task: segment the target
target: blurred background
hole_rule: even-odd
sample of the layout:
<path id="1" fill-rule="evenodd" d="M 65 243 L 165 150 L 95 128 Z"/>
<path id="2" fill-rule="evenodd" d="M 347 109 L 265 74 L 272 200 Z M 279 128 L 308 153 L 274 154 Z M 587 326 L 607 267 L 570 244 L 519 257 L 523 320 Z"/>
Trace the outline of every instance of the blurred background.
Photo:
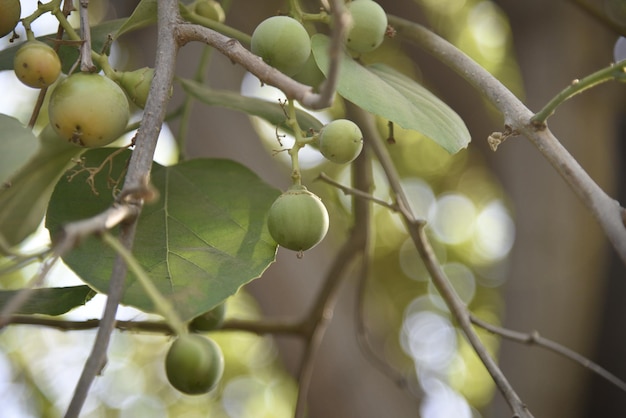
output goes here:
<path id="1" fill-rule="evenodd" d="M 626 309 L 622 299 L 626 292 L 625 271 L 590 214 L 540 153 L 523 137 L 509 138 L 494 154 L 487 145 L 488 134 L 502 130 L 503 119 L 465 81 L 423 51 L 392 38 L 366 60 L 388 62 L 417 79 L 451 106 L 465 121 L 474 139 L 468 149 L 452 156 L 418 134 L 395 128 L 396 143 L 389 146 L 415 211 L 429 222 L 428 230 L 438 257 L 458 292 L 478 317 L 515 330 L 539 333 L 586 356 L 626 380 L 626 331 L 622 324 Z M 356 341 L 357 277 L 346 279 L 333 320 L 318 355 L 309 398 L 309 417 L 393 418 L 511 417 L 510 410 L 443 305 L 397 216 L 375 207 L 373 263 L 365 294 L 365 320 L 376 352 L 410 381 L 408 388 L 399 387 L 364 357 Z M 626 3 L 622 0 L 553 1 L 427 0 L 378 1 L 387 12 L 422 23 L 462 49 L 507 85 L 534 112 L 571 82 L 613 62 L 614 44 L 626 31 Z M 293 416 L 301 342 L 290 337 L 260 337 L 238 332 L 212 332 L 226 355 L 226 375 L 216 392 L 198 398 L 181 395 L 168 386 L 162 368 L 168 339 L 164 336 L 115 332 L 105 373 L 96 380 L 84 411 L 84 417 L 164 417 L 285 418 Z M 5 417 L 62 417 L 96 333 L 92 331 L 66 332 L 13 325 L 0 334 L 0 403 Z M 322 171 L 348 185 L 350 171 L 323 161 L 314 150 L 305 155 L 305 184 L 324 199 L 331 213 L 331 232 L 324 242 L 300 259 L 292 252 L 279 249 L 277 262 L 227 303 L 227 318 L 301 318 L 308 313 L 349 224 L 349 200 L 331 187 L 312 180 Z M 626 394 L 575 363 L 542 349 L 503 340 L 481 332 L 485 344 L 497 358 L 505 374 L 535 417 L 617 417 L 626 415 Z M 566 102 L 550 120 L 550 128 L 598 184 L 618 200 L 626 200 L 622 173 L 626 127 L 626 86 L 608 82 Z M 189 157 L 230 158 L 247 166 L 273 186 L 284 190 L 290 182 L 287 161 L 271 153 L 277 146 L 273 128 L 240 113 L 194 103 L 184 152 Z M 275 100 L 281 96 L 218 54 L 212 54 L 205 75 L 207 85 Z M 123 70 L 154 64 L 155 30 L 147 29 L 123 38 L 113 49 L 115 66 Z M 229 1 L 226 23 L 249 34 L 260 21 L 286 8 L 285 1 Z M 0 111 L 27 121 L 34 97 L 34 91 L 16 86 L 12 72 L 0 73 L 3 94 Z M 207 48 L 196 43 L 182 48 L 176 75 L 192 79 Z M 93 3 L 94 20 L 128 16 L 137 2 L 112 0 Z M 182 131 L 176 119 L 162 133 L 158 160 L 165 164 L 177 159 L 173 138 Z M 68 315 L 68 320 L 99 317 L 103 298 L 99 297 Z M 375 163 L 376 196 L 389 201 L 389 191 L 379 167 Z M 78 282 L 70 271 L 61 267 L 55 271 L 53 284 Z M 122 319 L 152 318 L 129 307 L 119 312 Z M 19 287 L 29 272 L 0 282 L 4 288 Z M 56 24 L 42 20 L 36 35 L 55 32 Z M 182 90 L 175 85 L 171 110 L 184 103 Z M 321 120 L 342 115 L 341 101 L 331 111 L 317 115 Z M 22 0 L 23 17 L 34 10 L 36 2 Z M 314 13 L 317 1 L 302 2 Z M 28 245 L 40 245 L 44 231 Z"/>

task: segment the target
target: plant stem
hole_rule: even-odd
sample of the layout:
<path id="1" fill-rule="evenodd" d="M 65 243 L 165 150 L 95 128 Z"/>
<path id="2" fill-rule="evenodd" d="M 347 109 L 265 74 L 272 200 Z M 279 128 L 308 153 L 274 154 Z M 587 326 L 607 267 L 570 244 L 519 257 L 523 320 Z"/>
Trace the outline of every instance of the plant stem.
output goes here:
<path id="1" fill-rule="evenodd" d="M 173 307 L 165 297 L 160 292 L 151 279 L 129 250 L 124 247 L 119 241 L 108 232 L 102 234 L 103 241 L 112 248 L 116 253 L 122 257 L 127 265 L 134 274 L 148 296 L 152 301 L 155 307 L 156 311 L 160 313 L 166 320 L 170 328 L 174 330 L 177 335 L 183 335 L 187 333 L 187 328 Z"/>
<path id="2" fill-rule="evenodd" d="M 547 119 L 552 115 L 557 107 L 570 98 L 602 83 L 626 76 L 626 59 L 617 63 L 611 65 L 587 76 L 579 80 L 574 80 L 571 84 L 552 99 L 538 112 L 530 119 L 532 123 L 539 127 L 544 127 Z"/>

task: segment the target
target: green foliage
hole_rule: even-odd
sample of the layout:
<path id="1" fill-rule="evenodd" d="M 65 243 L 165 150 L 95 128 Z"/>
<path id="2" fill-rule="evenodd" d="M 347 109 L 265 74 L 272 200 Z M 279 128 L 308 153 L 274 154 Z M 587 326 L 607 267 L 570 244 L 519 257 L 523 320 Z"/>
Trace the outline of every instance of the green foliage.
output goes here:
<path id="1" fill-rule="evenodd" d="M 32 293 L 27 301 L 20 307 L 16 313 L 32 315 L 33 314 L 50 315 L 54 316 L 64 314 L 75 308 L 84 304 L 93 298 L 95 292 L 87 286 L 72 286 L 70 287 L 31 289 Z M 6 306 L 21 290 L 4 290 L 0 292 L 0 306 Z"/>
<path id="2" fill-rule="evenodd" d="M 427 136 L 449 152 L 454 153 L 467 146 L 471 140 L 469 132 L 461 118 L 443 102 L 415 81 L 383 64 L 374 64 L 364 67 L 344 53 L 341 58 L 341 71 L 337 90 L 341 96 L 367 111 L 389 120 L 406 129 L 412 129 Z M 329 66 L 328 50 L 330 41 L 325 35 L 317 34 L 312 37 L 312 51 L 321 70 L 327 77 Z"/>
<path id="3" fill-rule="evenodd" d="M 266 219 L 269 208 L 279 192 L 267 185 L 248 169 L 233 161 L 214 159 L 196 159 L 165 167 L 155 164 L 151 176 L 152 183 L 160 193 L 159 201 L 145 206 L 139 219 L 133 251 L 136 258 L 153 279 L 155 285 L 172 304 L 182 320 L 187 321 L 213 308 L 235 293 L 241 286 L 258 277 L 274 261 L 276 246 L 267 230 Z M 113 158 L 111 169 L 95 176 L 94 188 L 99 194 L 94 194 L 86 181 L 89 175 L 87 171 L 75 175 L 71 182 L 66 179 L 59 182 L 50 201 L 46 225 L 53 235 L 64 223 L 95 215 L 110 206 L 113 201 L 109 184 L 123 173 L 129 154 L 125 152 Z M 96 238 L 91 237 L 63 259 L 84 281 L 100 292 L 106 293 L 115 254 Z M 156 309 L 132 274 L 127 279 L 123 302 L 148 312 Z M 98 167 L 111 153 L 110 149 L 92 150 L 85 154 L 84 167 Z"/>

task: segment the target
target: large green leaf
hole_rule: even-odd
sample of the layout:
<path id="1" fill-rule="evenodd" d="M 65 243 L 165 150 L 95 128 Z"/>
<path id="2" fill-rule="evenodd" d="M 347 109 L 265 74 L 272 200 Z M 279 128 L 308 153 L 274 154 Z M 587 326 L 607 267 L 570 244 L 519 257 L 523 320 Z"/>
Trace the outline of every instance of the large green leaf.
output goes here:
<path id="1" fill-rule="evenodd" d="M 138 222 L 133 253 L 139 262 L 149 274 L 157 287 L 172 304 L 183 320 L 188 320 L 211 309 L 236 292 L 244 284 L 260 276 L 275 259 L 276 244 L 267 231 L 266 220 L 268 210 L 280 192 L 266 184 L 247 168 L 233 161 L 217 159 L 195 159 L 168 167 L 154 164 L 151 180 L 160 193 L 159 201 L 145 206 Z M 72 182 L 60 181 L 51 199 L 46 219 L 48 228 L 53 235 L 63 223 L 95 215 L 112 204 L 112 192 L 107 186 L 107 177 L 117 178 L 124 168 L 128 158 L 128 152 L 114 158 L 111 174 L 101 173 L 96 178 L 95 186 L 100 194 L 94 195 L 85 181 L 87 175 L 77 175 Z M 65 257 L 64 261 L 87 283 L 99 292 L 106 292 L 115 254 L 97 238 L 89 238 Z M 156 310 L 139 283 L 131 273 L 127 279 L 123 303 L 151 312 Z M 84 155 L 86 166 L 98 166 L 111 151 L 94 149 Z"/>
<path id="2" fill-rule="evenodd" d="M 116 32 L 119 28 L 128 19 L 118 19 L 104 22 L 91 28 L 92 49 L 100 53 L 109 36 Z M 78 60 L 79 54 L 77 46 L 64 45 L 59 48 L 58 54 L 62 62 L 63 68 L 63 72 L 68 73 L 73 64 Z M 0 51 L 0 70 L 13 70 L 14 55 L 23 43 L 20 43 Z M 55 33 L 40 36 L 36 39 L 46 42 L 56 37 Z"/>
<path id="3" fill-rule="evenodd" d="M 0 185 L 4 184 L 14 172 L 15 172 L 23 165 L 36 153 L 39 143 L 32 130 L 24 126 L 15 118 L 0 113 Z"/>
<path id="4" fill-rule="evenodd" d="M 246 113 L 252 116 L 257 116 L 267 121 L 273 125 L 283 128 L 285 131 L 290 132 L 290 128 L 285 124 L 286 118 L 284 109 L 277 103 L 273 103 L 265 100 L 243 96 L 235 92 L 222 90 L 215 90 L 195 81 L 186 79 L 179 79 L 180 84 L 187 93 L 202 102 L 210 106 L 217 106 L 231 109 Z M 321 122 L 309 113 L 308 113 L 297 108 L 296 115 L 300 128 L 306 132 L 310 129 L 319 130 L 324 126 Z"/>
<path id="5" fill-rule="evenodd" d="M 16 313 L 24 314 L 61 315 L 75 308 L 83 305 L 92 298 L 96 294 L 87 286 L 72 286 L 70 287 L 33 289 L 32 293 L 26 302 L 19 309 Z M 18 290 L 0 291 L 0 308 L 5 305 L 21 291 Z"/>
<path id="6" fill-rule="evenodd" d="M 0 233 L 7 244 L 11 247 L 17 245 L 35 231 L 42 221 L 51 195 L 58 180 L 72 164 L 72 159 L 83 153 L 84 149 L 73 145 L 64 140 L 60 139 L 49 125 L 41 133 L 36 151 L 26 163 L 22 164 L 18 170 L 9 177 L 4 187 L 0 188 Z"/>
<path id="7" fill-rule="evenodd" d="M 367 111 L 389 120 L 406 129 L 415 130 L 430 138 L 452 154 L 467 146 L 471 139 L 468 130 L 461 118 L 443 102 L 422 86 L 410 78 L 383 64 L 363 66 L 350 57 L 346 52 L 341 57 L 341 68 L 337 91 L 341 96 Z M 324 74 L 327 75 L 330 62 L 328 52 L 330 41 L 326 35 L 317 34 L 312 37 L 312 48 L 316 62 Z"/>

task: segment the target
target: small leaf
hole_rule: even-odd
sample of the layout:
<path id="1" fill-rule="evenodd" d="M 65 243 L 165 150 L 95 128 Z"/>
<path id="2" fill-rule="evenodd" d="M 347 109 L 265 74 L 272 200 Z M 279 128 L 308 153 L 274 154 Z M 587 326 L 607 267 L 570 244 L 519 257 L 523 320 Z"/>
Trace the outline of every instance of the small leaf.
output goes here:
<path id="1" fill-rule="evenodd" d="M 0 233 L 10 248 L 17 245 L 35 231 L 43 219 L 49 199 L 58 180 L 69 167 L 73 165 L 72 159 L 82 153 L 84 149 L 73 145 L 59 138 L 48 125 L 41 133 L 36 153 L 9 178 L 5 187 L 0 188 Z"/>
<path id="2" fill-rule="evenodd" d="M 24 303 L 16 313 L 21 314 L 32 314 L 53 315 L 51 316 L 61 315 L 75 308 L 83 305 L 91 299 L 95 294 L 89 287 L 84 286 L 76 286 L 56 288 L 47 288 L 33 289 L 31 295 L 25 304 Z M 5 290 L 0 292 L 0 307 L 4 306 L 21 291 L 17 290 Z"/>
<path id="3" fill-rule="evenodd" d="M 186 92 L 198 100 L 210 106 L 217 106 L 239 111 L 264 119 L 273 125 L 278 126 L 290 133 L 291 129 L 285 124 L 286 118 L 285 111 L 279 104 L 256 98 L 246 97 L 234 92 L 222 90 L 214 90 L 200 83 L 186 79 L 180 79 L 179 81 Z M 310 114 L 297 108 L 296 115 L 300 128 L 305 131 L 312 129 L 318 131 L 324 126 L 320 121 Z"/>
<path id="4" fill-rule="evenodd" d="M 467 146 L 471 139 L 469 132 L 461 118 L 442 101 L 416 82 L 384 64 L 375 64 L 364 67 L 350 57 L 347 53 L 343 53 L 339 80 L 337 90 L 341 96 L 367 111 L 391 121 L 404 128 L 417 131 L 433 140 L 450 153 L 455 153 Z M 328 53 L 329 39 L 326 35 L 317 34 L 312 37 L 312 49 L 318 66 L 327 76 L 330 63 Z"/>
<path id="5" fill-rule="evenodd" d="M 119 29 L 114 37 L 116 39 L 125 34 L 132 31 L 146 27 L 157 22 L 157 0 L 141 0 L 131 15 Z"/>
<path id="6" fill-rule="evenodd" d="M 9 178 L 13 174 L 33 156 L 37 150 L 39 143 L 36 137 L 31 130 L 24 126 L 15 118 L 0 113 L 0 132 L 2 133 L 0 139 L 0 185 L 5 183 Z"/>
<path id="7" fill-rule="evenodd" d="M 157 202 L 145 206 L 138 221 L 133 253 L 165 298 L 169 300 L 185 322 L 213 308 L 232 295 L 243 285 L 260 276 L 275 259 L 276 244 L 270 236 L 266 224 L 267 213 L 279 191 L 266 184 L 247 168 L 233 161 L 217 159 L 197 159 L 166 167 L 154 164 L 151 176 L 152 183 L 161 193 Z M 98 214 L 112 204 L 112 190 L 106 186 L 108 176 L 116 178 L 125 168 L 130 153 L 124 153 L 115 157 L 111 171 L 97 175 L 95 185 L 100 195 L 94 195 L 85 181 L 87 175 L 78 175 L 70 182 L 63 180 L 59 182 L 51 199 L 45 224 L 53 235 L 64 223 Z M 84 281 L 100 292 L 107 292 L 115 254 L 98 239 L 93 237 L 88 239 L 63 259 Z M 154 306 L 133 274 L 128 274 L 122 302 L 148 312 L 155 312 Z M 98 166 L 111 152 L 106 150 L 93 150 L 84 154 L 86 167 Z"/>

